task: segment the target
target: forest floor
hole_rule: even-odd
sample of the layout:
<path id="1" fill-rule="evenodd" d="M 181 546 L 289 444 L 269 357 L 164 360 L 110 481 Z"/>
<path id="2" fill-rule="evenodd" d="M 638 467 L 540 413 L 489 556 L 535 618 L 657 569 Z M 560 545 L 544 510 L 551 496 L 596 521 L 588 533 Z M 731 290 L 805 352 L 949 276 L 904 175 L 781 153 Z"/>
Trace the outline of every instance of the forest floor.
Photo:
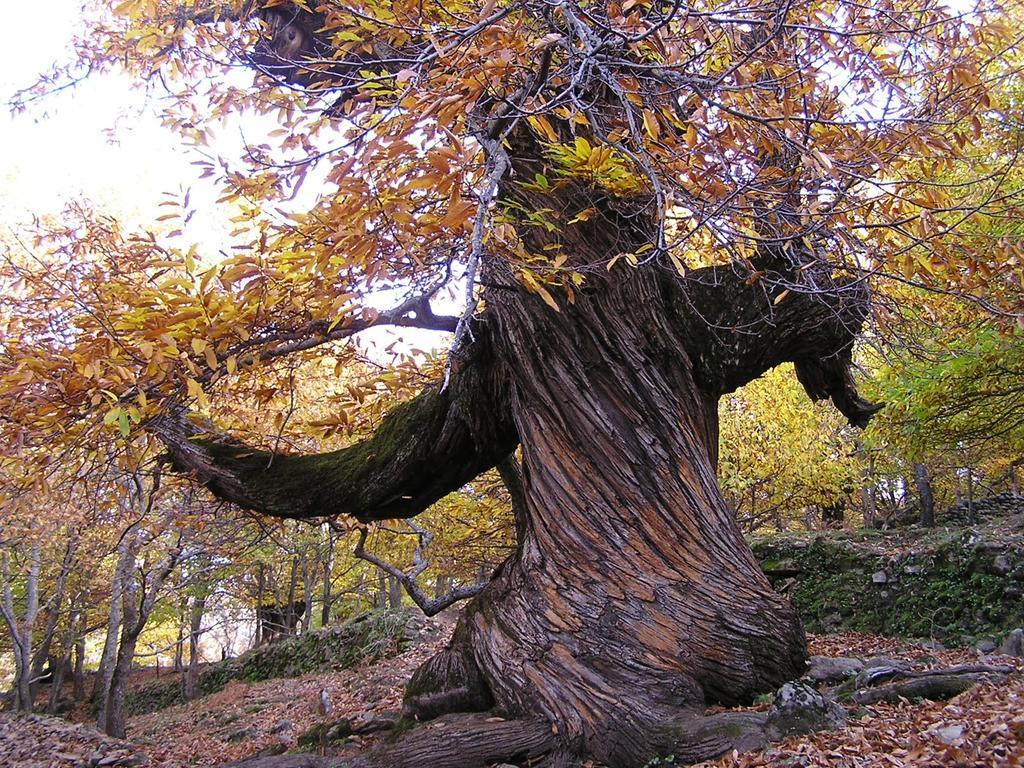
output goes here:
<path id="1" fill-rule="evenodd" d="M 129 743 L 102 738 L 87 727 L 42 718 L 30 723 L 0 716 L 0 765 L 30 768 L 142 764 L 158 768 L 212 766 L 274 749 L 297 749 L 299 736 L 316 725 L 345 718 L 392 712 L 399 707 L 404 684 L 417 666 L 445 643 L 453 625 L 452 616 L 436 621 L 413 648 L 394 658 L 340 672 L 247 684 L 234 681 L 220 692 L 186 704 L 129 719 Z M 1017 667 L 1007 684 L 979 686 L 947 702 L 922 702 L 849 707 L 850 721 L 847 729 L 788 739 L 759 752 L 730 756 L 703 764 L 703 768 L 729 768 L 831 766 L 838 768 L 891 768 L 895 766 L 956 766 L 984 768 L 1024 767 L 1024 659 L 996 656 L 984 660 Z M 836 635 L 811 635 L 810 651 L 817 655 L 897 658 L 910 662 L 918 669 L 980 662 L 975 649 L 937 649 L 928 645 L 857 633 Z M 326 689 L 334 705 L 330 716 L 317 713 L 320 690 Z M 367 745 L 353 736 L 352 750 Z"/>
<path id="2" fill-rule="evenodd" d="M 128 719 L 128 743 L 104 738 L 88 727 L 50 718 L 17 719 L 0 713 L 0 767 L 41 768 L 147 765 L 156 768 L 209 766 L 270 752 L 299 750 L 299 737 L 317 726 L 347 719 L 393 714 L 400 706 L 404 684 L 415 669 L 447 642 L 458 613 L 454 610 L 421 622 L 409 649 L 397 656 L 344 670 L 250 683 L 231 682 L 221 691 L 189 703 Z M 703 768 L 732 768 L 829 766 L 839 768 L 891 768 L 895 766 L 952 766 L 978 768 L 1024 768 L 1024 658 L 984 654 L 972 647 L 944 648 L 936 643 L 912 641 L 854 632 L 846 633 L 809 636 L 810 654 L 826 656 L 883 657 L 910 662 L 915 670 L 984 663 L 1014 666 L 1016 670 L 1003 685 L 979 685 L 947 702 L 920 701 L 864 706 L 848 704 L 849 724 L 841 731 L 821 732 L 772 744 L 763 751 L 729 756 L 702 764 Z M 922 542 L 911 530 L 891 535 L 856 536 L 887 553 Z M 985 539 L 1021 539 L 1021 527 L 987 523 Z M 372 743 L 373 736 L 351 738 L 345 748 L 356 752 Z M 317 711 L 322 689 L 333 703 L 328 716 Z M 668 755 L 651 766 L 674 766 Z M 135 685 L 150 680 L 152 674 L 139 674 Z M 78 710 L 72 716 L 85 721 L 87 713 Z"/>

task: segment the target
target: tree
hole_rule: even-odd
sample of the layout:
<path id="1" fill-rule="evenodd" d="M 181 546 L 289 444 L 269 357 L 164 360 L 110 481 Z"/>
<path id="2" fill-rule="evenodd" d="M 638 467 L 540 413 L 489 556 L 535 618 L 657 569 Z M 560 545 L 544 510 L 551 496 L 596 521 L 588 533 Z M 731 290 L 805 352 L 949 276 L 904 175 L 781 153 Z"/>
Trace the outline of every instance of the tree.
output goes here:
<path id="1" fill-rule="evenodd" d="M 81 316 L 84 326 L 116 329 L 118 366 L 91 368 L 80 392 L 115 391 L 108 418 L 127 435 L 138 421 L 165 443 L 178 470 L 192 473 L 220 498 L 284 519 L 347 515 L 363 523 L 413 516 L 521 448 L 523 484 L 515 551 L 467 607 L 449 647 L 418 670 L 407 688 L 405 714 L 420 719 L 446 717 L 450 728 L 418 729 L 368 759 L 375 765 L 464 765 L 546 755 L 551 765 L 581 754 L 613 765 L 638 766 L 664 752 L 690 761 L 722 753 L 759 726 L 754 715 L 704 715 L 705 705 L 741 703 L 802 673 L 807 646 L 796 614 L 763 577 L 717 487 L 718 400 L 785 361 L 813 400 L 830 399 L 852 424 L 863 427 L 877 407 L 858 397 L 850 369 L 852 346 L 870 309 L 869 277 L 893 273 L 909 279 L 946 258 L 942 214 L 961 214 L 949 193 L 905 172 L 964 153 L 1010 27 L 989 8 L 954 17 L 940 3 L 770 3 L 749 7 L 648 2 L 476 3 L 253 4 L 207 8 L 129 0 L 100 22 L 82 59 L 184 77 L 181 115 L 167 118 L 195 141 L 207 139 L 201 113 L 249 103 L 277 110 L 284 122 L 279 158 L 267 147 L 249 153 L 263 170 L 225 174 L 231 200 L 246 202 L 239 231 L 252 233 L 246 254 L 200 271 L 195 255 L 131 239 L 125 273 L 109 286 L 100 321 Z M 440 379 L 387 414 L 369 438 L 331 452 L 304 455 L 283 450 L 278 434 L 254 447 L 175 406 L 156 416 L 147 404 L 170 396 L 208 407 L 207 389 L 239 369 L 331 344 L 380 323 L 451 330 L 454 341 Z M 268 214 L 321 157 L 331 157 L 330 192 L 283 224 Z M 257 98 L 203 80 L 225 49 L 266 72 Z M 429 303 L 456 273 L 464 281 L 467 309 L 457 318 L 438 317 Z M 14 391 L 47 392 L 59 362 L 12 379 Z M 408 295 L 390 311 L 371 310 L 366 297 L 396 285 Z M 159 267 L 178 274 L 156 298 L 145 278 Z M 502 724 L 458 713 L 485 710 L 510 718 Z"/>

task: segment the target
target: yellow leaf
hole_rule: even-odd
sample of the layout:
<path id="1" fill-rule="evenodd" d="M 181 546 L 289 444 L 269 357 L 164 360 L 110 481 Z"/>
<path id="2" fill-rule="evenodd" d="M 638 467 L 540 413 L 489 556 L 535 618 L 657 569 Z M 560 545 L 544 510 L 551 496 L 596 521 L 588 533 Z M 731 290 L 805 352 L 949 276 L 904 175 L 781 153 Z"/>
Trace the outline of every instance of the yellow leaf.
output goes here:
<path id="1" fill-rule="evenodd" d="M 652 139 L 657 140 L 660 134 L 660 128 L 658 120 L 654 113 L 649 109 L 643 109 L 643 123 L 646 131 Z"/>

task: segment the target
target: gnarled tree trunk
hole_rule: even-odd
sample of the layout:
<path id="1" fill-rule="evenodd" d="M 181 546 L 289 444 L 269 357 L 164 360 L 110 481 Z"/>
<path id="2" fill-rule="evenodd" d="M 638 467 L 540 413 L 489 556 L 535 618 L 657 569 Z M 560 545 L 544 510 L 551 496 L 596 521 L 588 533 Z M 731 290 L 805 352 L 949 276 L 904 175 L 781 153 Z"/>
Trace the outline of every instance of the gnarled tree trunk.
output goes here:
<path id="1" fill-rule="evenodd" d="M 744 702 L 802 673 L 806 641 L 790 605 L 769 588 L 715 484 L 718 395 L 785 359 L 798 358 L 807 378 L 840 403 L 852 421 L 864 419 L 866 407 L 849 388 L 843 353 L 848 354 L 850 326 L 822 320 L 811 301 L 782 302 L 773 335 L 761 335 L 755 362 L 733 341 L 733 356 L 706 334 L 696 336 L 678 306 L 688 286 L 677 277 L 640 269 L 628 275 L 594 279 L 574 303 L 562 302 L 557 313 L 536 296 L 510 284 L 489 298 L 488 313 L 443 395 L 427 392 L 433 422 L 462 437 L 454 442 L 387 422 L 384 429 L 411 435 L 398 450 L 410 460 L 446 462 L 452 449 L 462 456 L 494 455 L 492 435 L 507 440 L 511 427 L 522 444 L 526 504 L 519 504 L 519 546 L 491 583 L 467 608 L 448 649 L 424 665 L 411 680 L 406 697 L 406 714 L 424 720 L 455 712 L 490 710 L 515 719 L 535 719 L 558 738 L 544 741 L 544 748 L 584 754 L 616 766 L 639 766 L 665 752 L 697 761 L 733 747 L 727 731 L 704 728 L 704 706 Z M 288 484 L 321 489 L 321 478 L 304 471 L 310 463 L 291 456 L 268 457 L 229 441 L 188 439 L 193 429 L 180 419 L 156 425 L 180 467 L 214 479 L 216 489 L 249 488 L 239 500 L 250 506 L 284 503 L 276 492 L 265 503 L 257 491 L 272 482 L 269 473 L 292 472 Z M 436 481 L 436 473 L 358 486 L 362 498 L 415 498 Z M 352 453 L 366 455 L 366 446 L 358 445 L 315 461 L 316 471 L 343 478 Z M 424 755 L 390 752 L 372 765 L 414 765 Z M 426 418 L 423 409 L 405 407 L 388 419 Z M 360 519 L 375 519 L 379 507 L 347 507 Z M 748 308 L 752 300 L 733 284 L 737 304 Z M 821 361 L 809 356 L 815 344 L 826 350 Z M 326 498 L 320 514 L 336 511 Z"/>
<path id="2" fill-rule="evenodd" d="M 480 701 L 492 700 L 500 712 L 519 717 L 539 714 L 558 725 L 560 734 L 583 752 L 614 765 L 638 765 L 677 746 L 665 727 L 684 711 L 701 712 L 705 704 L 743 702 L 800 674 L 805 656 L 803 632 L 791 607 L 769 587 L 717 488 L 711 446 L 717 438 L 715 402 L 696 387 L 692 365 L 667 317 L 655 282 L 641 274 L 555 313 L 532 297 L 494 307 L 514 384 L 512 408 L 523 444 L 527 520 L 518 551 L 466 613 L 451 650 L 480 671 Z M 410 685 L 409 709 L 426 717 L 445 707 L 432 689 L 435 667 L 427 666 Z"/>

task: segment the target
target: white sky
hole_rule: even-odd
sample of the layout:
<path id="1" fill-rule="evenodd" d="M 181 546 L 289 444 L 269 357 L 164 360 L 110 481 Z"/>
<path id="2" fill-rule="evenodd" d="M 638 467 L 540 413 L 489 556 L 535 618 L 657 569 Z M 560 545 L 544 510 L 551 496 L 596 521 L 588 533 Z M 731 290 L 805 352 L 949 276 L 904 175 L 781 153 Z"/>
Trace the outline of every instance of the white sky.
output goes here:
<path id="1" fill-rule="evenodd" d="M 5 45 L 0 47 L 0 236 L 6 237 L 36 214 L 58 214 L 69 199 L 84 199 L 133 225 L 144 226 L 158 215 L 157 207 L 165 192 L 178 193 L 191 186 L 193 206 L 200 209 L 185 234 L 194 240 L 224 242 L 227 216 L 211 204 L 217 195 L 208 181 L 199 181 L 199 169 L 190 164 L 198 157 L 180 145 L 178 137 L 161 126 L 157 113 L 159 105 L 122 75 L 93 76 L 71 90 L 50 97 L 19 115 L 12 115 L 8 103 L 17 90 L 30 85 L 56 62 L 66 61 L 71 52 L 71 42 L 80 14 L 81 0 L 51 0 L 44 15 L 31 3 L 11 3 L 5 10 Z M 383 348 L 402 336 L 410 346 L 428 349 L 444 342 L 437 333 L 377 329 L 361 337 L 362 344 L 373 357 L 383 356 Z M 245 128 L 252 141 L 258 133 L 255 122 Z M 374 305 L 388 306 L 383 299 Z"/>
<path id="2" fill-rule="evenodd" d="M 126 78 L 115 76 L 92 77 L 70 91 L 49 98 L 26 114 L 12 116 L 7 103 L 17 89 L 29 85 L 55 62 L 66 60 L 70 53 L 70 42 L 79 15 L 78 0 L 55 0 L 47 5 L 45 15 L 32 3 L 12 3 L 5 10 L 6 42 L 0 49 L 0 137 L 4 151 L 0 157 L 0 199 L 4 203 L 3 222 L 9 225 L 26 212 L 58 212 L 67 199 L 85 197 L 117 214 L 134 218 L 147 213 L 159 200 L 161 192 L 193 183 L 198 174 L 171 134 L 163 129 L 141 92 L 132 90 Z"/>

